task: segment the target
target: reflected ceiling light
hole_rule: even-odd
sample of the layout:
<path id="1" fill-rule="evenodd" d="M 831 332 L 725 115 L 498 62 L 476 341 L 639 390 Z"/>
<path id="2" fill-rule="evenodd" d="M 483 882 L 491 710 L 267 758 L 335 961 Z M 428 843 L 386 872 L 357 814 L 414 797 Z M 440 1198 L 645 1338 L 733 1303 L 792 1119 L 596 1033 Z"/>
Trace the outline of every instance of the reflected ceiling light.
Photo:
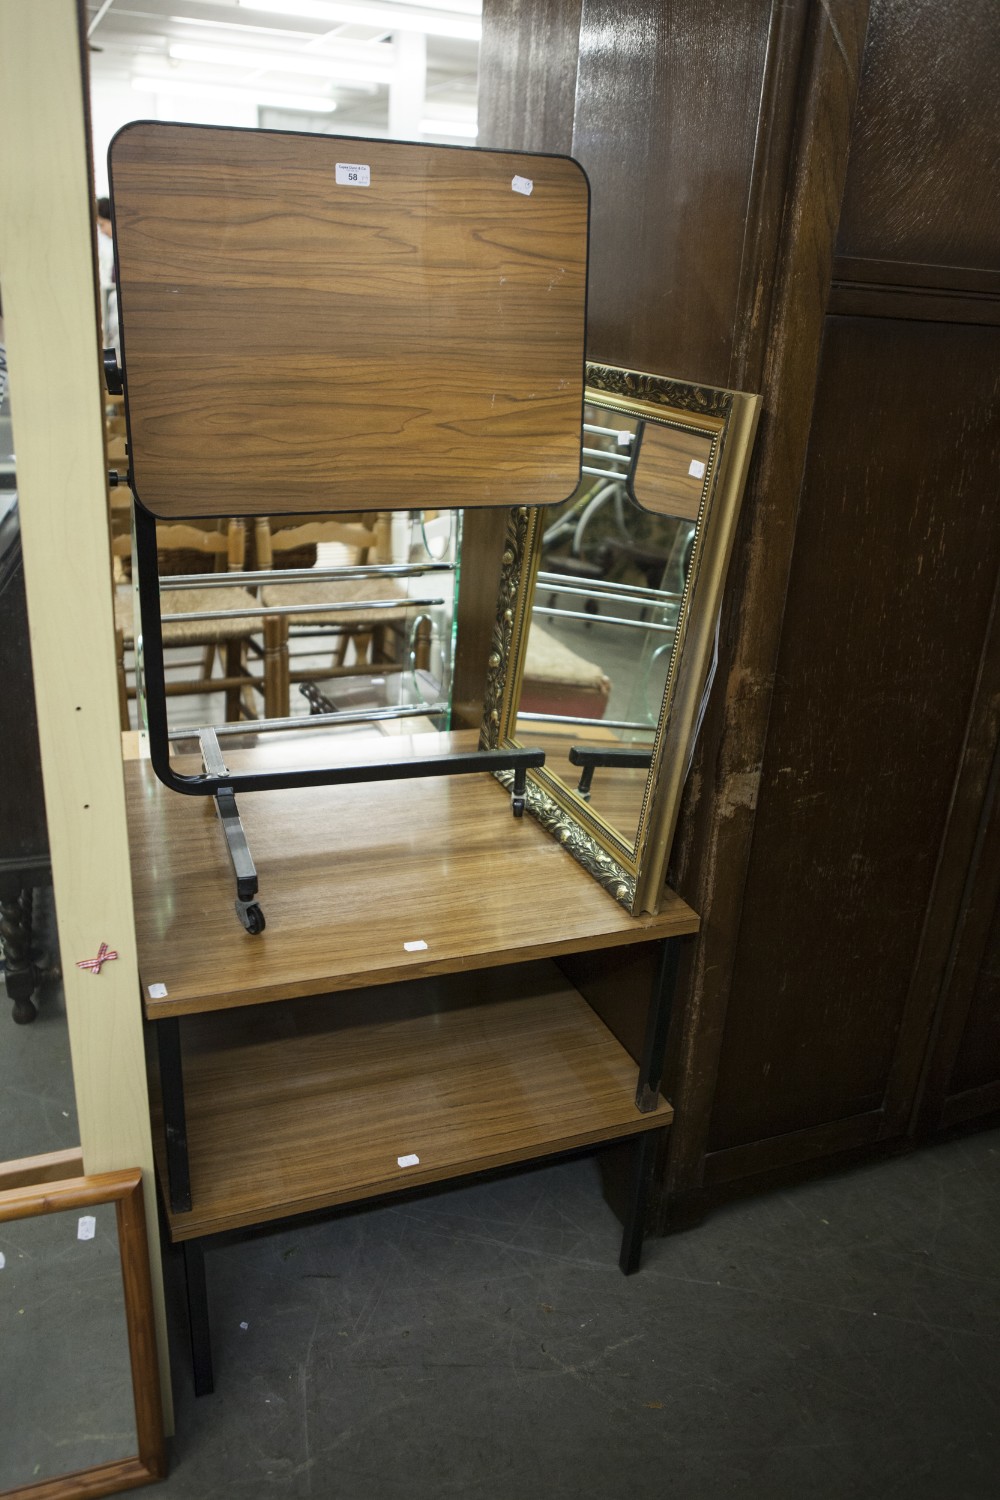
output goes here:
<path id="1" fill-rule="evenodd" d="M 235 22 L 219 20 L 208 20 L 191 16 L 179 15 L 172 15 L 168 18 L 170 22 L 186 26 L 207 28 L 217 31 L 234 31 L 241 34 L 252 33 L 259 33 L 271 40 L 280 37 L 300 38 L 304 37 L 312 38 L 315 34 L 303 28 L 281 29 L 264 25 L 254 25 L 247 21 Z"/>
<path id="2" fill-rule="evenodd" d="M 421 134 L 473 139 L 478 136 L 478 125 L 476 121 L 449 120 L 443 119 L 427 118 L 420 121 Z"/>
<path id="3" fill-rule="evenodd" d="M 407 31 L 453 38 L 477 41 L 481 36 L 481 22 L 477 14 L 465 15 L 438 9 L 419 9 L 384 3 L 353 3 L 349 0 L 239 0 L 239 10 L 254 10 L 326 22 L 367 26 L 389 32 Z"/>
<path id="4" fill-rule="evenodd" d="M 154 94 L 189 96 L 263 105 L 279 109 L 290 109 L 313 114 L 332 113 L 336 108 L 336 102 L 328 97 L 260 90 L 254 87 L 236 87 L 220 86 L 210 81 L 202 82 L 159 75 L 137 75 L 132 78 L 130 86 L 137 91 Z"/>
<path id="5" fill-rule="evenodd" d="M 167 53 L 172 60 L 203 63 L 230 68 L 239 67 L 263 71 L 287 72 L 338 79 L 345 82 L 390 83 L 394 76 L 394 68 L 388 63 L 365 63 L 348 60 L 340 61 L 333 55 L 316 51 L 298 52 L 268 52 L 245 48 L 226 48 L 184 43 L 171 43 Z"/>

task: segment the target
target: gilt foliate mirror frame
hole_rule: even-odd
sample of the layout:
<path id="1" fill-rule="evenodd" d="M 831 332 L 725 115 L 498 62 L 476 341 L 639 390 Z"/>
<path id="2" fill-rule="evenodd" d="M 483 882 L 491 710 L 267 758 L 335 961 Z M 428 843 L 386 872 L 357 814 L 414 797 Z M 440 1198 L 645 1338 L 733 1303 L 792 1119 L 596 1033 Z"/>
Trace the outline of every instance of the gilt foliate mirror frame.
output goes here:
<path id="1" fill-rule="evenodd" d="M 526 806 L 532 815 L 632 914 L 658 911 L 701 701 L 711 662 L 716 625 L 759 413 L 759 397 L 604 365 L 588 364 L 585 405 L 633 422 L 634 452 L 625 480 L 630 501 L 641 508 L 670 514 L 664 505 L 646 506 L 636 467 L 645 431 L 696 435 L 707 446 L 700 493 L 690 511 L 694 534 L 677 610 L 663 696 L 652 737 L 650 760 L 634 840 L 615 826 L 548 765 L 529 772 Z M 489 749 L 531 744 L 530 728 L 521 736 L 516 731 L 547 511 L 537 507 L 518 507 L 509 511 L 497 608 L 488 664 L 481 745 Z M 509 784 L 510 773 L 499 772 L 499 779 Z"/>

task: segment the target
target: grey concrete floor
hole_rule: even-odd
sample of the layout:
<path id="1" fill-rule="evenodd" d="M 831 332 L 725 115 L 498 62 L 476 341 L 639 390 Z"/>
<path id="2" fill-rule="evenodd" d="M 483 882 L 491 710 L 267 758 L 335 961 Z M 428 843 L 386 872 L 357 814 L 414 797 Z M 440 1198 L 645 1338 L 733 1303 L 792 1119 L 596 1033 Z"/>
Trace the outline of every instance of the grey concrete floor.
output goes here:
<path id="1" fill-rule="evenodd" d="M 332 1496 L 348 1500 L 459 1496 L 487 1500 L 608 1500 L 639 1494 L 706 1500 L 733 1495 L 801 1500 L 995 1500 L 1000 1491 L 1000 1131 L 988 1131 L 935 1145 L 918 1153 L 718 1208 L 697 1231 L 648 1243 L 641 1273 L 627 1280 L 616 1269 L 619 1226 L 603 1200 L 597 1164 L 583 1159 L 293 1227 L 219 1241 L 207 1253 L 217 1394 L 194 1400 L 183 1333 L 177 1260 L 168 1255 L 177 1428 L 165 1493 L 173 1497 Z M 0 1137 L 6 1157 L 70 1144 L 76 1133 L 58 992 L 45 999 L 36 1025 L 18 1029 L 0 1012 Z M 40 1431 L 34 1451 L 58 1461 L 72 1435 L 93 1436 L 92 1400 L 50 1422 L 45 1355 L 89 1357 L 99 1343 L 92 1296 L 60 1299 L 55 1329 L 20 1352 L 6 1343 L 0 1399 L 0 1432 L 12 1430 L 11 1376 L 31 1393 L 17 1406 L 19 1428 L 35 1411 Z M 57 1271 L 63 1282 L 94 1275 L 64 1249 Z M 11 1313 L 10 1259 L 0 1275 L 0 1307 Z M 119 1434 L 121 1415 L 104 1419 Z"/>

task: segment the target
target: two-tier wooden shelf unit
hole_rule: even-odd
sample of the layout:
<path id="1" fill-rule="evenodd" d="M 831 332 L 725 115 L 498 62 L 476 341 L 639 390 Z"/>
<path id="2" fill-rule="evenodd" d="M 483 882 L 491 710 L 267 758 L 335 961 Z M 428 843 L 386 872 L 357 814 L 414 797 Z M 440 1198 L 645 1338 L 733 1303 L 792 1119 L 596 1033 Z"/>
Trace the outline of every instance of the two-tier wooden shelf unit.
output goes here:
<path id="1" fill-rule="evenodd" d="M 161 1078 L 157 1155 L 171 1239 L 186 1246 L 197 1387 L 212 1388 L 202 1249 L 204 1238 L 232 1229 L 381 1196 L 634 1137 L 634 1181 L 622 1250 L 622 1269 L 635 1269 L 641 1243 L 651 1143 L 673 1115 L 658 1091 L 677 937 L 697 930 L 697 917 L 673 895 L 656 917 L 626 914 L 533 820 L 511 820 L 504 790 L 490 776 L 262 792 L 249 801 L 244 817 L 267 872 L 268 928 L 252 941 L 234 923 L 225 898 L 226 846 L 211 802 L 176 796 L 159 783 L 146 760 L 127 763 L 135 903 L 145 1012 L 158 1042 Z M 638 1065 L 556 965 L 560 956 L 657 942 L 664 948 Z M 231 753 L 249 767 L 289 751 L 284 747 Z M 328 754 L 307 735 L 302 753 Z"/>

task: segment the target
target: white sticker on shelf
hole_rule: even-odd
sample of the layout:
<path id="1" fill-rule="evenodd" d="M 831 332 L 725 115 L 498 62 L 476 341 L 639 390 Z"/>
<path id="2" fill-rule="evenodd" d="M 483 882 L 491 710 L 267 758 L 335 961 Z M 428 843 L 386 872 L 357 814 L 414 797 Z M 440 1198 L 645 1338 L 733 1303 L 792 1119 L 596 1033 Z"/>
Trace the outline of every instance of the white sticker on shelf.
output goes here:
<path id="1" fill-rule="evenodd" d="M 404 942 L 403 946 L 405 951 L 411 952 L 427 950 L 428 946 L 427 942 L 423 940 L 414 940 L 412 941 Z"/>
<path id="2" fill-rule="evenodd" d="M 158 999 L 167 997 L 168 991 L 166 985 L 162 983 L 155 983 L 148 986 L 148 994 L 151 999 Z"/>
<path id="3" fill-rule="evenodd" d="M 95 1237 L 96 1229 L 96 1218 L 91 1215 L 84 1215 L 79 1218 L 77 1236 L 80 1241 L 91 1240 Z"/>
<path id="4" fill-rule="evenodd" d="M 335 180 L 338 185 L 346 185 L 362 187 L 368 187 L 370 183 L 370 166 L 366 164 L 350 164 L 337 162 L 335 166 Z"/>
<path id="5" fill-rule="evenodd" d="M 704 461 L 692 460 L 690 463 L 688 472 L 690 476 L 699 479 L 704 478 L 706 467 Z"/>
<path id="6" fill-rule="evenodd" d="M 512 190 L 523 195 L 528 196 L 532 194 L 533 190 L 533 180 L 518 175 L 514 175 L 511 185 Z"/>
<path id="7" fill-rule="evenodd" d="M 416 1154 L 408 1154 L 397 1158 L 397 1164 L 401 1169 L 419 1164 L 419 1156 Z"/>

